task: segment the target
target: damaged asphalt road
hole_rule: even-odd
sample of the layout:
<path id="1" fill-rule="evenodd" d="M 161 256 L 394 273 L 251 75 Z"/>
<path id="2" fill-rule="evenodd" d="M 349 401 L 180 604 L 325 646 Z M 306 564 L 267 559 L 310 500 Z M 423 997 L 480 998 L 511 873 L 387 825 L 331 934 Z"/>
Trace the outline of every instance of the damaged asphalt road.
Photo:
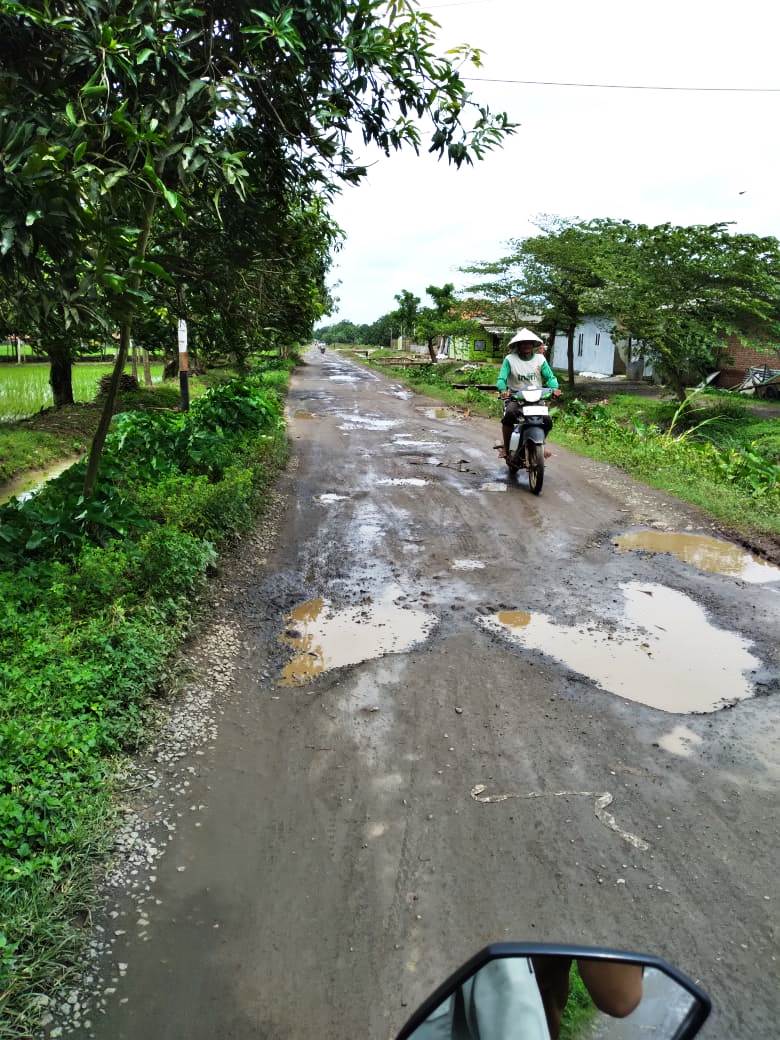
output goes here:
<path id="1" fill-rule="evenodd" d="M 294 457 L 272 519 L 281 531 L 274 547 L 260 534 L 224 567 L 214 594 L 213 619 L 194 643 L 197 724 L 186 747 L 138 765 L 149 781 L 128 795 L 129 834 L 157 851 L 128 860 L 110 876 L 91 963 L 75 1000 L 49 1014 L 45 1035 L 95 1036 L 101 1040 L 390 1038 L 423 997 L 466 957 L 489 940 L 565 941 L 639 949 L 667 957 L 703 984 L 716 1002 L 705 1037 L 773 1035 L 780 1010 L 777 982 L 778 615 L 780 582 L 764 570 L 749 581 L 672 556 L 617 547 L 616 538 L 635 529 L 711 534 L 703 517 L 607 466 L 554 449 L 542 496 L 537 499 L 495 459 L 496 424 L 445 410 L 330 352 L 299 369 L 289 400 Z"/>

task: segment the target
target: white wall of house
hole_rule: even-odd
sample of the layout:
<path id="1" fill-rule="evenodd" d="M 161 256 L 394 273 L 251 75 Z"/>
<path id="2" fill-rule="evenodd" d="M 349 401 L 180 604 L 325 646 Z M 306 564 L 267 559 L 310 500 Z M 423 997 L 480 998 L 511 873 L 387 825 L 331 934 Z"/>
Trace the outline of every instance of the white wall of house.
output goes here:
<path id="1" fill-rule="evenodd" d="M 596 318 L 588 318 L 576 327 L 574 341 L 574 364 L 575 372 L 591 372 L 611 376 L 614 372 L 615 346 L 609 331 L 609 321 Z M 552 362 L 554 368 L 567 369 L 567 337 L 565 333 L 558 333 L 555 339 Z"/>

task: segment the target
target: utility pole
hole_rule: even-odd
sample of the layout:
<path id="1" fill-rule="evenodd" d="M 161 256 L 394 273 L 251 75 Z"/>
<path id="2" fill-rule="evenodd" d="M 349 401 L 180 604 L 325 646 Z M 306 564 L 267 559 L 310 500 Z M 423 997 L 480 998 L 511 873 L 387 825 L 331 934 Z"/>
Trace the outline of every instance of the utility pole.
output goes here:
<path id="1" fill-rule="evenodd" d="M 188 348 L 187 325 L 186 320 L 179 318 L 178 325 L 178 341 L 179 375 L 181 399 L 181 411 L 189 411 L 189 361 Z"/>

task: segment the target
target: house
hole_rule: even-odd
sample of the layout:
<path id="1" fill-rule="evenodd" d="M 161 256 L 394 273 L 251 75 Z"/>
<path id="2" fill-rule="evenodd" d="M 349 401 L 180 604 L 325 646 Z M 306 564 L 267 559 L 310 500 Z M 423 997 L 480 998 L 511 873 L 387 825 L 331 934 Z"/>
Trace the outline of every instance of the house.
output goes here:
<path id="1" fill-rule="evenodd" d="M 736 336 L 730 336 L 727 345 L 719 362 L 721 369 L 715 385 L 724 388 L 734 387 L 741 383 L 749 368 L 757 368 L 767 366 L 769 370 L 780 371 L 780 349 L 762 351 L 743 345 Z"/>
<path id="2" fill-rule="evenodd" d="M 652 376 L 652 366 L 642 358 L 641 342 L 631 337 L 617 338 L 612 335 L 614 324 L 611 319 L 597 316 L 589 316 L 576 326 L 574 336 L 574 373 L 608 376 L 626 374 L 631 380 Z M 558 332 L 555 337 L 551 361 L 552 367 L 565 371 L 568 366 L 568 338 L 565 332 Z"/>
<path id="3" fill-rule="evenodd" d="M 459 360 L 480 361 L 489 362 L 502 357 L 506 354 L 507 344 L 519 327 L 527 327 L 532 328 L 540 322 L 540 315 L 527 315 L 520 318 L 517 327 L 497 324 L 481 316 L 474 316 L 473 320 L 478 327 L 472 334 L 449 337 L 441 349 L 444 356 Z"/>

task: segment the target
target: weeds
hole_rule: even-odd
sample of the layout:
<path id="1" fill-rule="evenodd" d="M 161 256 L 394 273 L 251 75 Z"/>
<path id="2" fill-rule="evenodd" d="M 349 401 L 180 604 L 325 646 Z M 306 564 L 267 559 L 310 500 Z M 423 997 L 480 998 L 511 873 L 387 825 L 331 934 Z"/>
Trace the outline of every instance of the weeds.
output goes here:
<path id="1" fill-rule="evenodd" d="M 216 547 L 249 526 L 269 477 L 284 457 L 285 443 L 279 398 L 261 375 L 221 383 L 193 405 L 191 413 L 130 413 L 118 417 L 108 442 L 97 496 L 86 503 L 81 497 L 81 473 L 78 465 L 23 504 L 15 500 L 0 510 L 0 548 L 6 568 L 0 572 L 0 1024 L 0 1037 L 29 1037 L 39 997 L 75 971 L 82 935 L 77 919 L 89 904 L 94 866 L 105 851 L 112 815 L 110 792 L 115 760 L 137 746 L 144 732 L 150 698 L 164 681 L 171 656 L 190 623 L 193 604 L 216 558 Z"/>

